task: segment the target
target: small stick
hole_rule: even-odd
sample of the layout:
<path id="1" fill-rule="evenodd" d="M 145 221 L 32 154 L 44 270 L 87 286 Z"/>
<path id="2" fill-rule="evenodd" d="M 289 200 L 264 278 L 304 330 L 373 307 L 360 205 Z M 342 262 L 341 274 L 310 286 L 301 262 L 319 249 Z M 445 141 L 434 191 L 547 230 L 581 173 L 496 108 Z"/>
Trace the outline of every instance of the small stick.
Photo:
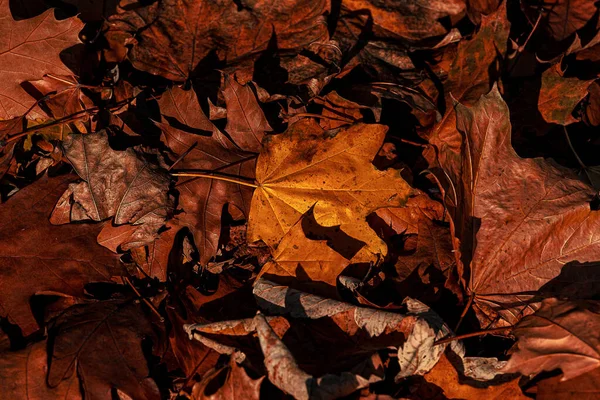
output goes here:
<path id="1" fill-rule="evenodd" d="M 168 169 L 169 172 L 176 164 L 177 164 L 183 160 L 185 156 L 186 156 L 195 148 L 198 143 L 199 142 L 194 142 L 189 148 L 182 153 Z"/>
<path id="2" fill-rule="evenodd" d="M 457 332 L 466 314 L 470 308 L 473 302 L 475 294 L 473 292 L 469 298 L 469 299 L 465 307 L 455 328 L 454 331 Z"/>
<path id="3" fill-rule="evenodd" d="M 500 333 L 513 328 L 513 326 L 507 326 L 509 327 L 498 328 L 479 331 L 461 335 L 444 338 L 434 342 L 434 346 L 449 343 L 458 340 L 490 334 Z"/>
<path id="4" fill-rule="evenodd" d="M 129 279 L 128 277 L 123 277 L 123 279 L 131 288 L 138 297 L 156 314 L 159 318 L 162 323 L 164 319 L 156 308 L 149 300 L 142 296 L 138 290 L 137 290 Z"/>
<path id="5" fill-rule="evenodd" d="M 190 177 L 205 178 L 224 181 L 237 184 L 254 188 L 258 188 L 258 185 L 227 177 L 202 173 L 193 173 L 180 172 L 176 173 L 173 173 L 170 175 L 175 176 Z"/>

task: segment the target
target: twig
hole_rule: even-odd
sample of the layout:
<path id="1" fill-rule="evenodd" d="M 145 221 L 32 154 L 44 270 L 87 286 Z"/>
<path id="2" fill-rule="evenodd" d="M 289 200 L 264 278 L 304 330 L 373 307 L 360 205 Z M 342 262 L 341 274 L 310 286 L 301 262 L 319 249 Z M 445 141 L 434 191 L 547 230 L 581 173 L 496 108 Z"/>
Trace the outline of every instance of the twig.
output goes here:
<path id="1" fill-rule="evenodd" d="M 473 303 L 475 294 L 473 293 L 472 293 L 465 307 L 455 328 L 454 331 L 457 332 L 465 316 Z"/>
<path id="2" fill-rule="evenodd" d="M 258 188 L 258 185 L 246 182 L 236 179 L 223 176 L 215 175 L 204 173 L 182 172 L 171 173 L 172 176 L 192 177 L 201 178 L 205 178 L 224 181 L 241 185 L 254 188 Z"/>
<path id="3" fill-rule="evenodd" d="M 509 327 L 498 328 L 479 331 L 461 335 L 444 338 L 434 342 L 434 346 L 449 343 L 455 341 L 473 337 L 481 336 L 489 334 L 493 334 L 500 333 L 513 328 L 513 326 L 507 326 Z"/>
<path id="4" fill-rule="evenodd" d="M 123 279 L 131 288 L 138 297 L 157 315 L 161 322 L 165 321 L 164 320 L 160 313 L 156 308 L 149 300 L 142 296 L 138 290 L 137 290 L 129 279 L 128 277 L 123 277 Z"/>

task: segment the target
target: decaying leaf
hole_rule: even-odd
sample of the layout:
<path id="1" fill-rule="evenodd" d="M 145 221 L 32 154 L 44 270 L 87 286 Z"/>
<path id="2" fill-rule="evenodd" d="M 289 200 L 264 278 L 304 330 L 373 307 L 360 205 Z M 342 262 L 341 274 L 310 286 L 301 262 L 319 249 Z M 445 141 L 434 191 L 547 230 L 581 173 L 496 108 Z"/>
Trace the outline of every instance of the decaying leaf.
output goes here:
<path id="1" fill-rule="evenodd" d="M 61 198 L 52 214 L 51 222 L 57 224 L 86 220 L 101 221 L 114 216 L 115 225 L 132 224 L 137 228 L 120 243 L 123 250 L 153 242 L 157 232 L 164 224 L 173 206 L 171 197 L 168 193 L 170 182 L 165 170 L 151 160 L 152 155 L 129 149 L 118 151 L 111 149 L 106 131 L 100 131 L 93 134 L 83 135 L 71 135 L 63 141 L 64 154 L 83 181 L 69 186 Z"/>
<path id="2" fill-rule="evenodd" d="M 379 171 L 370 163 L 383 143 L 386 127 L 373 124 L 358 124 L 335 131 L 324 132 L 317 123 L 308 120 L 302 120 L 288 128 L 285 133 L 272 138 L 257 160 L 256 179 L 258 186 L 253 195 L 249 220 L 248 236 L 251 241 L 261 240 L 275 248 L 282 238 L 297 222 L 303 214 L 313 207 L 314 218 L 318 224 L 329 227 L 339 225 L 341 230 L 352 237 L 365 242 L 372 253 L 385 255 L 387 251 L 386 245 L 371 229 L 365 220 L 367 215 L 379 208 L 404 205 L 413 191 L 396 170 Z"/>
<path id="3" fill-rule="evenodd" d="M 538 108 L 543 117 L 547 122 L 565 125 L 576 122 L 576 119 L 571 115 L 575 107 L 587 94 L 591 81 L 579 79 L 575 77 L 571 78 L 561 76 L 555 68 L 550 68 L 542 74 L 542 84 L 538 101 Z"/>
<path id="4" fill-rule="evenodd" d="M 248 376 L 243 367 L 236 363 L 233 356 L 230 361 L 229 366 L 226 370 L 227 375 L 223 384 L 215 393 L 209 395 L 205 395 L 206 385 L 210 384 L 210 380 L 204 383 L 200 382 L 195 385 L 192 391 L 192 399 L 197 400 L 225 400 L 241 398 L 252 400 L 259 400 L 260 387 L 264 378 L 252 379 Z"/>

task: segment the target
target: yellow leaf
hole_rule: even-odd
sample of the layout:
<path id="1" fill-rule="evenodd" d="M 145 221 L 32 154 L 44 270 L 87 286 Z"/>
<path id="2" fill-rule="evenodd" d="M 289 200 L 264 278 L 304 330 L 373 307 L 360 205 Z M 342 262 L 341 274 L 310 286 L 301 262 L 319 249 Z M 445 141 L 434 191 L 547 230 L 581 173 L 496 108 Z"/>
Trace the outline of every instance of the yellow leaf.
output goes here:
<path id="1" fill-rule="evenodd" d="M 376 261 L 372 253 L 364 250 L 364 243 L 356 240 L 348 240 L 347 236 L 330 228 L 323 229 L 317 225 L 309 212 L 296 223 L 283 238 L 273 253 L 274 260 L 264 265 L 257 279 L 262 278 L 316 294 L 334 296 L 336 292 L 336 283 L 338 275 L 351 263 L 367 263 L 371 261 Z"/>
<path id="2" fill-rule="evenodd" d="M 272 137 L 257 160 L 256 181 L 258 186 L 253 195 L 249 219 L 248 237 L 252 241 L 262 240 L 274 249 L 282 238 L 312 206 L 317 224 L 328 227 L 340 225 L 341 230 L 350 236 L 366 243 L 368 250 L 375 254 L 387 254 L 387 246 L 368 225 L 365 219 L 371 212 L 383 207 L 403 206 L 413 191 L 400 175 L 400 171 L 391 169 L 384 171 L 377 170 L 371 162 L 383 143 L 387 127 L 376 124 L 357 124 L 339 130 L 323 131 L 314 120 L 304 119 L 292 125 L 284 134 Z"/>

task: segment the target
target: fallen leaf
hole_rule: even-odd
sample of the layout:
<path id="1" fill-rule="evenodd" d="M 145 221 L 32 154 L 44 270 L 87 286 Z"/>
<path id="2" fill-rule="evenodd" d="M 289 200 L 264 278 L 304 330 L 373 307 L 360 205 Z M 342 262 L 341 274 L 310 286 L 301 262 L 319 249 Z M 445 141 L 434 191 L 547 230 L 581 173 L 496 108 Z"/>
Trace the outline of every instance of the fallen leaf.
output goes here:
<path id="1" fill-rule="evenodd" d="M 145 400 L 150 399 L 160 399 L 160 393 L 153 379 L 149 377 L 148 363 L 144 355 L 141 342 L 143 338 L 156 338 L 151 325 L 138 303 L 128 300 L 108 300 L 72 306 L 50 323 L 49 335 L 52 345 L 52 354 L 49 365 L 47 382 L 52 387 L 58 386 L 65 380 L 71 379 L 75 373 L 80 377 L 85 398 L 112 400 L 111 390 L 116 389 L 135 399 Z"/>
<path id="2" fill-rule="evenodd" d="M 538 100 L 538 108 L 544 119 L 548 122 L 563 125 L 567 125 L 576 122 L 576 119 L 571 115 L 575 107 L 588 93 L 588 88 L 593 80 L 584 80 L 574 77 L 564 77 L 559 74 L 556 69 L 552 67 L 542 74 L 542 83 Z"/>
<path id="3" fill-rule="evenodd" d="M 243 367 L 237 364 L 232 356 L 229 366 L 226 370 L 226 374 L 225 382 L 213 394 L 205 395 L 206 386 L 212 382 L 208 381 L 203 384 L 197 382 L 192 391 L 192 400 L 225 400 L 242 398 L 252 400 L 259 400 L 260 389 L 264 376 L 254 380 L 249 377 Z"/>
<path id="4" fill-rule="evenodd" d="M 525 375 L 534 375 L 544 371 L 551 371 L 559 368 L 564 372 L 561 381 L 575 378 L 600 367 L 600 341 L 596 333 L 600 327 L 600 304 L 596 301 L 584 301 L 578 302 L 558 300 L 554 298 L 550 298 L 543 301 L 541 307 L 533 314 L 525 317 L 513 328 L 513 333 L 518 339 L 514 352 L 511 356 L 505 370 L 509 372 L 519 372 Z"/>
<path id="5" fill-rule="evenodd" d="M 61 59 L 60 54 L 63 50 L 81 43 L 78 37 L 79 32 L 83 27 L 83 23 L 75 17 L 62 20 L 57 20 L 54 16 L 54 10 L 49 10 L 38 16 L 24 20 L 14 20 L 9 5 L 9 0 L 1 0 L 0 5 L 0 36 L 6 38 L 0 47 L 0 68 L 4 73 L 3 83 L 0 92 L 0 118 L 6 119 L 22 115 L 27 112 L 29 108 L 35 104 L 35 99 L 28 94 L 21 86 L 22 82 L 38 79 L 47 74 L 62 75 L 68 75 L 72 73 Z M 46 116 L 38 110 L 28 114 L 32 118 L 42 118 Z"/>
<path id="6" fill-rule="evenodd" d="M 542 20 L 541 25 L 548 35 L 557 41 L 563 40 L 585 26 L 598 10 L 594 1 L 584 0 L 545 0 L 541 1 L 533 0 L 527 0 L 522 2 L 521 6 L 531 23 L 535 24 L 538 19 Z"/>
<path id="7" fill-rule="evenodd" d="M 495 384 L 477 385 L 477 382 L 470 381 L 461 382 L 461 377 L 453 364 L 448 359 L 444 354 L 432 370 L 424 376 L 426 381 L 439 387 L 443 390 L 443 395 L 448 398 L 455 399 L 475 400 L 483 398 L 493 400 L 502 400 L 506 399 L 517 400 L 525 400 L 529 398 L 523 394 L 518 384 L 518 379 L 513 379 L 507 382 L 502 381 Z"/>
<path id="8" fill-rule="evenodd" d="M 80 383 L 78 377 L 74 375 L 68 379 L 61 382 L 56 387 L 49 387 L 46 383 L 46 375 L 48 368 L 48 359 L 45 342 L 38 342 L 18 351 L 0 351 L 0 387 L 2 387 L 2 396 L 12 399 L 35 400 L 39 399 L 58 400 L 83 400 L 79 388 Z"/>
<path id="9" fill-rule="evenodd" d="M 109 41 L 120 55 L 125 51 L 120 49 L 135 37 L 135 42 L 127 55 L 135 68 L 175 81 L 184 82 L 193 72 L 201 61 L 213 51 L 219 59 L 231 65 L 243 64 L 248 58 L 252 59 L 266 49 L 273 34 L 277 37 L 278 49 L 299 53 L 301 49 L 313 42 L 328 39 L 328 34 L 323 15 L 328 11 L 328 2 L 321 0 L 302 1 L 290 0 L 273 5 L 270 1 L 254 1 L 250 7 L 222 1 L 218 2 L 183 0 L 170 0 L 148 5 L 142 3 L 123 9 L 117 14 L 110 17 L 107 23 Z M 169 48 L 178 50 L 175 52 L 164 52 Z"/>
<path id="10" fill-rule="evenodd" d="M 289 315 L 294 318 L 317 320 L 323 318 L 329 319 L 343 331 L 353 337 L 354 344 L 361 343 L 362 351 L 379 349 L 392 346 L 398 348 L 398 360 L 401 370 L 396 379 L 415 374 L 422 375 L 432 368 L 444 352 L 446 345 L 433 345 L 435 341 L 450 334 L 450 330 L 438 315 L 421 302 L 408 298 L 405 302 L 408 312 L 404 315 L 387 311 L 356 306 L 346 303 L 302 292 L 270 282 L 261 278 L 254 284 L 254 294 L 261 309 L 271 314 L 282 315 Z"/>
<path id="11" fill-rule="evenodd" d="M 33 184 L 21 190 L 7 201 L 0 209 L 0 288 L 0 316 L 8 318 L 10 322 L 18 325 L 25 337 L 38 329 L 38 325 L 30 309 L 31 296 L 50 292 L 58 294 L 82 297 L 84 287 L 87 283 L 110 281 L 110 277 L 119 271 L 117 257 L 96 244 L 96 236 L 100 229 L 100 225 L 77 225 L 53 226 L 48 221 L 48 215 L 62 192 L 76 178 L 72 175 L 51 178 L 43 177 Z"/>
<path id="12" fill-rule="evenodd" d="M 200 263 L 205 264 L 216 254 L 221 230 L 221 216 L 224 204 L 232 204 L 247 215 L 250 206 L 251 188 L 227 181 L 205 178 L 193 178 L 179 183 L 176 187 L 179 192 L 179 206 L 183 208 L 184 213 L 177 216 L 182 226 L 188 226 L 194 236 L 200 255 Z M 254 174 L 255 156 L 236 148 L 236 145 L 220 133 L 214 132 L 210 137 L 194 134 L 164 123 L 155 123 L 163 132 L 162 138 L 176 158 L 186 154 L 183 160 L 177 164 L 177 168 L 202 170 L 210 172 L 215 171 L 220 173 L 251 178 Z"/>
<path id="13" fill-rule="evenodd" d="M 227 115 L 227 123 L 225 130 L 239 147 L 246 151 L 259 152 L 262 148 L 262 141 L 265 133 L 272 130 L 249 84 L 245 85 L 240 84 L 232 77 L 226 75 L 222 93 L 226 103 Z"/>
<path id="14" fill-rule="evenodd" d="M 129 148 L 123 151 L 116 151 L 111 148 L 106 131 L 100 131 L 93 134 L 83 135 L 72 134 L 64 140 L 62 145 L 65 156 L 83 181 L 69 186 L 59 201 L 51 217 L 51 222 L 57 224 L 86 220 L 101 221 L 114 216 L 115 225 L 133 224 L 136 228 L 120 245 L 123 250 L 150 243 L 155 239 L 157 232 L 164 224 L 173 206 L 173 201 L 168 193 L 170 181 L 167 171 L 151 161 L 151 155 Z"/>
<path id="15" fill-rule="evenodd" d="M 451 106 L 457 101 L 463 104 L 470 105 L 476 102 L 480 96 L 487 93 L 491 89 L 491 84 L 499 74 L 499 70 L 496 64 L 500 55 L 504 54 L 510 26 L 506 13 L 506 7 L 504 5 L 491 15 L 482 17 L 482 22 L 478 32 L 471 39 L 460 42 L 448 70 L 448 75 L 445 85 L 445 96 L 444 101 L 446 108 L 442 118 L 427 136 L 429 142 L 433 147 L 426 150 L 425 156 L 431 165 L 439 165 L 446 173 L 453 175 L 460 164 L 461 137 L 456 128 L 456 115 Z M 446 182 L 444 176 L 440 182 Z"/>
<path id="16" fill-rule="evenodd" d="M 314 222 L 312 215 L 305 214 L 286 234 L 282 239 L 277 248 L 273 253 L 273 261 L 264 265 L 256 279 L 263 277 L 268 280 L 290 285 L 297 289 L 308 291 L 317 294 L 334 294 L 338 275 L 351 263 L 357 263 L 375 261 L 370 253 L 361 250 L 362 243 L 352 243 L 348 238 L 340 235 L 337 239 L 334 231 L 328 237 L 324 235 L 322 240 L 315 238 L 309 239 L 305 234 L 318 232 L 320 227 Z M 330 246 L 331 239 L 336 239 L 335 242 L 339 244 L 349 244 L 347 249 L 335 249 Z M 352 249 L 351 244 L 357 245 Z"/>
<path id="17" fill-rule="evenodd" d="M 268 378 L 273 384 L 286 393 L 291 395 L 298 400 L 306 400 L 314 398 L 325 399 L 334 399 L 345 396 L 382 379 L 381 366 L 373 363 L 371 373 L 366 377 L 348 372 L 344 372 L 338 375 L 329 374 L 318 378 L 313 377 L 300 369 L 290 351 L 275 333 L 262 314 L 258 314 L 255 318 L 256 330 L 265 359 L 264 363 L 268 373 Z"/>
<path id="18" fill-rule="evenodd" d="M 258 158 L 256 170 L 256 181 L 258 186 L 253 195 L 249 217 L 248 240 L 253 241 L 262 240 L 271 247 L 275 247 L 302 215 L 312 208 L 316 222 L 320 225 L 328 227 L 339 225 L 341 230 L 350 236 L 366 243 L 371 253 L 386 255 L 387 246 L 371 229 L 365 220 L 367 215 L 379 208 L 404 205 L 413 190 L 400 176 L 399 170 L 378 171 L 371 163 L 383 142 L 387 128 L 374 124 L 357 124 L 337 131 L 325 132 L 314 122 L 302 120 L 292 126 L 283 134 L 273 137 Z"/>
<path id="19" fill-rule="evenodd" d="M 600 253 L 600 241 L 595 233 L 600 225 L 600 213 L 591 209 L 590 204 L 595 190 L 582 181 L 570 170 L 544 159 L 521 159 L 510 145 L 510 126 L 508 109 L 495 86 L 490 93 L 484 96 L 471 108 L 458 104 L 456 108 L 458 129 L 464 137 L 462 163 L 459 174 L 450 176 L 455 188 L 459 207 L 451 211 L 456 236 L 460 241 L 460 270 L 468 290 L 474 298 L 481 321 L 494 320 L 496 311 L 506 322 L 512 324 L 518 321 L 531 294 L 559 275 L 564 265 L 573 261 L 583 262 L 597 260 Z"/>

